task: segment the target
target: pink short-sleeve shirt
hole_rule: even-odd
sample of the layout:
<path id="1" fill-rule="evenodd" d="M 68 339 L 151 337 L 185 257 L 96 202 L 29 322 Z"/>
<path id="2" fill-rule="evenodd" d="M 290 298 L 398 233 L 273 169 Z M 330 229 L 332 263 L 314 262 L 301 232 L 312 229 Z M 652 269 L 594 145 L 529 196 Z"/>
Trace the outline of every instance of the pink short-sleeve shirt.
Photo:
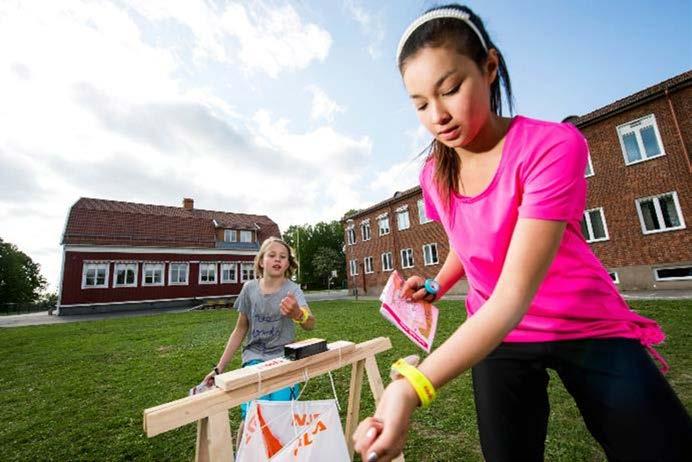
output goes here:
<path id="1" fill-rule="evenodd" d="M 504 339 L 508 342 L 536 342 L 588 338 L 620 337 L 638 339 L 647 347 L 661 342 L 665 337 L 660 327 L 653 321 L 634 313 L 623 300 L 603 265 L 592 252 L 582 235 L 580 226 L 586 201 L 585 169 L 587 164 L 588 149 L 586 141 L 579 131 L 571 125 L 546 122 L 516 116 L 507 132 L 499 165 L 493 178 L 485 190 L 473 198 L 452 193 L 450 205 L 443 203 L 434 181 L 434 163 L 431 159 L 424 165 L 420 179 L 427 216 L 443 224 L 450 243 L 462 262 L 469 284 L 466 306 L 469 316 L 479 310 L 492 293 L 499 277 L 515 225 L 522 218 L 565 221 L 566 227 L 558 252 L 523 319 Z"/>

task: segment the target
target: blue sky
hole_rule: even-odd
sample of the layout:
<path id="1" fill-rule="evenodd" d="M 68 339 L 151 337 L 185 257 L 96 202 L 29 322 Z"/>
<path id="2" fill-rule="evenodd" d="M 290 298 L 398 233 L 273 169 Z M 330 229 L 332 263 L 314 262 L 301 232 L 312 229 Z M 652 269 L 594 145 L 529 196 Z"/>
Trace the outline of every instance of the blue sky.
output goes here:
<path id="1" fill-rule="evenodd" d="M 0 150 L 0 237 L 17 245 L 40 263 L 53 289 L 59 277 L 60 239 L 69 207 L 81 196 L 180 206 L 183 197 L 193 197 L 197 208 L 267 214 L 285 230 L 289 225 L 337 219 L 348 209 L 368 206 L 416 183 L 419 161 L 414 157 L 429 139 L 417 121 L 397 73 L 393 56 L 400 34 L 418 14 L 437 3 L 425 1 L 193 1 L 145 0 L 36 2 L 0 2 Z M 555 122 L 571 114 L 581 115 L 692 68 L 692 3 L 688 1 L 516 1 L 467 2 L 485 21 L 490 34 L 507 59 L 518 113 Z"/>

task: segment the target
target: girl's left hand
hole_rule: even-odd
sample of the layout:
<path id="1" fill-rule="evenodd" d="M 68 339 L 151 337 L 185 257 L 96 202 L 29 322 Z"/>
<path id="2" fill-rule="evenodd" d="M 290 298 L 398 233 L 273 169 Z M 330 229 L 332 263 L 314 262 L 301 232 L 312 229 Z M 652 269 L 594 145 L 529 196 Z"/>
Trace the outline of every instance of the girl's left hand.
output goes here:
<path id="1" fill-rule="evenodd" d="M 302 315 L 302 313 L 295 297 L 290 291 L 285 298 L 283 298 L 280 303 L 280 310 L 282 315 L 290 317 L 294 319 L 299 319 Z"/>
<path id="2" fill-rule="evenodd" d="M 363 461 L 375 460 L 379 462 L 385 462 L 393 460 L 402 452 L 405 442 L 412 413 L 418 405 L 419 399 L 412 387 L 403 379 L 393 380 L 385 390 L 377 407 L 374 417 L 368 417 L 361 422 L 353 435 L 354 449 L 359 452 Z"/>

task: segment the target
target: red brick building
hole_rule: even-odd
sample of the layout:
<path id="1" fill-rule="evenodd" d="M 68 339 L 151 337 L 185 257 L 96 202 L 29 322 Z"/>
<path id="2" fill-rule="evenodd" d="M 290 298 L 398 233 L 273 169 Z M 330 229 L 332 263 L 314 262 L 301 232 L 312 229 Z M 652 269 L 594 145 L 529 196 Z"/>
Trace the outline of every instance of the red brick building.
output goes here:
<path id="1" fill-rule="evenodd" d="M 119 310 L 180 306 L 192 306 L 208 299 L 233 297 L 239 293 L 243 283 L 254 277 L 253 262 L 261 241 L 270 236 L 280 236 L 278 226 L 266 216 L 242 214 L 195 209 L 193 199 L 184 199 L 182 207 L 175 207 L 81 198 L 70 209 L 62 241 L 63 259 L 58 305 L 60 314 L 71 314 Z"/>
<path id="2" fill-rule="evenodd" d="M 586 175 L 588 183 L 587 208 L 582 226 L 584 235 L 622 290 L 692 288 L 692 236 L 686 225 L 690 223 L 692 206 L 692 168 L 689 163 L 692 146 L 692 71 L 677 76 L 580 117 L 566 118 L 583 132 L 590 145 L 590 160 Z M 425 220 L 419 187 L 415 187 L 344 218 L 348 288 L 358 287 L 360 292 L 379 294 L 392 269 L 397 269 L 406 277 L 415 274 L 433 278 L 448 254 L 448 243 L 441 224 Z M 465 293 L 466 283 L 463 279 L 452 291 Z"/>
<path id="3" fill-rule="evenodd" d="M 449 245 L 444 230 L 440 224 L 430 220 L 425 216 L 420 187 L 416 187 L 396 193 L 393 197 L 346 217 L 343 222 L 345 227 L 345 254 L 349 289 L 358 288 L 359 292 L 379 295 L 392 270 L 396 269 L 405 278 L 414 275 L 420 275 L 424 277 L 434 277 L 441 267 L 449 252 Z M 449 291 L 455 293 L 465 293 L 467 287 L 465 278 Z"/>
<path id="4" fill-rule="evenodd" d="M 583 232 L 595 253 L 609 270 L 622 289 L 655 289 L 692 288 L 692 235 L 687 227 L 692 217 L 692 170 L 690 156 L 692 145 L 692 71 L 688 71 L 583 116 L 569 120 L 587 137 L 590 149 L 590 164 L 587 174 L 589 186 Z"/>

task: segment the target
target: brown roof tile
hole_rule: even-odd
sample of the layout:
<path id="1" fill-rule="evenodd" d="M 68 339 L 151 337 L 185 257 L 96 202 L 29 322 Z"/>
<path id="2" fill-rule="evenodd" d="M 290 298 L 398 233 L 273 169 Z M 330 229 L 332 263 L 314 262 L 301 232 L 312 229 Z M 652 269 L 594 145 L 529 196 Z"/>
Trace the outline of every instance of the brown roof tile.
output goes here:
<path id="1" fill-rule="evenodd" d="M 584 127 L 612 114 L 647 101 L 651 98 L 655 98 L 665 94 L 666 89 L 673 90 L 686 87 L 692 83 L 692 69 L 633 94 L 605 106 L 582 116 L 574 118 L 570 118 L 570 122 L 578 127 Z"/>
<path id="2" fill-rule="evenodd" d="M 194 209 L 188 210 L 181 207 L 164 206 L 88 198 L 81 198 L 70 209 L 62 244 L 73 244 L 168 247 L 192 247 L 215 248 L 215 222 L 221 228 L 256 230 L 260 242 L 270 236 L 280 236 L 279 227 L 266 216 Z"/>

